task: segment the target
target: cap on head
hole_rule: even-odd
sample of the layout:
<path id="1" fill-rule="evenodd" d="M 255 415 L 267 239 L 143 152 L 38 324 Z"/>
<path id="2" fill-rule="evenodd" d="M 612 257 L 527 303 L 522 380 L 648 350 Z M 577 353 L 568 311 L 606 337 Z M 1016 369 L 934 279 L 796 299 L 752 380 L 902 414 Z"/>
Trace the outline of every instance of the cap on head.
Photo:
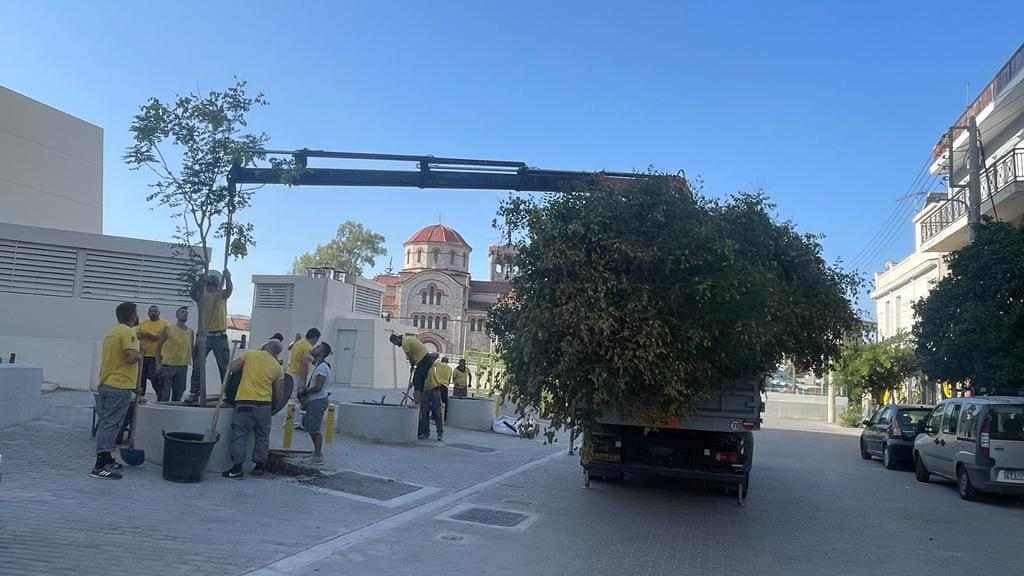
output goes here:
<path id="1" fill-rule="evenodd" d="M 401 346 L 403 342 L 402 336 L 397 334 L 391 334 L 389 337 L 389 341 L 395 345 L 397 346 Z"/>
<path id="2" fill-rule="evenodd" d="M 281 333 L 277 332 L 272 335 L 270 339 L 272 340 L 276 340 L 282 342 L 284 341 L 284 337 Z"/>

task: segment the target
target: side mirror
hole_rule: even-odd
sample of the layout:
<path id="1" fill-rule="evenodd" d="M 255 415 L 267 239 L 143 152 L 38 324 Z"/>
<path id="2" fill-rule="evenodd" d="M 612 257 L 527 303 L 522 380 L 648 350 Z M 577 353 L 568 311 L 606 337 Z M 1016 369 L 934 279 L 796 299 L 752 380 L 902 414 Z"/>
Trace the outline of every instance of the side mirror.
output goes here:
<path id="1" fill-rule="evenodd" d="M 925 425 L 923 429 L 924 433 L 927 434 L 931 435 L 936 433 L 936 430 L 932 427 L 928 425 Z"/>
<path id="2" fill-rule="evenodd" d="M 871 421 L 870 419 L 866 419 L 862 421 L 862 424 L 866 427 L 871 425 Z"/>

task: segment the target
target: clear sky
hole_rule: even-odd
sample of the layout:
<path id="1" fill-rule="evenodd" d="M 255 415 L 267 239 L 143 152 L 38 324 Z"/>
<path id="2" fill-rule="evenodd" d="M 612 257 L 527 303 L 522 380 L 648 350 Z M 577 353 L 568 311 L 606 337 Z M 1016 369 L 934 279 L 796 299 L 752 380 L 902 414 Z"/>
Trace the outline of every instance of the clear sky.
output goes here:
<path id="1" fill-rule="evenodd" d="M 523 161 L 542 168 L 630 170 L 654 167 L 702 177 L 706 193 L 720 197 L 741 189 L 764 188 L 778 205 L 778 217 L 792 220 L 804 231 L 822 233 L 828 259 L 855 260 L 866 274 L 913 249 L 909 218 L 899 227 L 881 228 L 898 207 L 940 133 L 959 115 L 967 100 L 987 82 L 1021 42 L 1024 18 L 1019 2 L 988 2 L 974 10 L 962 2 L 572 2 L 96 2 L 4 2 L 0 10 L 0 84 L 101 126 L 104 130 L 104 233 L 169 241 L 173 229 L 165 212 L 145 205 L 147 174 L 130 172 L 121 160 L 132 115 L 147 97 L 226 87 L 236 75 L 267 96 L 271 105 L 252 116 L 252 127 L 269 132 L 274 147 L 443 155 Z M 351 218 L 385 235 L 397 269 L 401 265 L 401 243 L 419 227 L 442 220 L 460 231 L 474 248 L 471 270 L 475 278 L 487 277 L 486 246 L 500 239 L 490 225 L 502 193 L 405 189 L 299 188 L 264 188 L 244 217 L 256 225 L 257 243 L 248 259 L 232 266 L 240 290 L 229 306 L 234 313 L 249 313 L 252 273 L 284 273 L 296 255 L 332 237 L 338 223 Z M 892 240 L 861 254 L 879 228 Z"/>

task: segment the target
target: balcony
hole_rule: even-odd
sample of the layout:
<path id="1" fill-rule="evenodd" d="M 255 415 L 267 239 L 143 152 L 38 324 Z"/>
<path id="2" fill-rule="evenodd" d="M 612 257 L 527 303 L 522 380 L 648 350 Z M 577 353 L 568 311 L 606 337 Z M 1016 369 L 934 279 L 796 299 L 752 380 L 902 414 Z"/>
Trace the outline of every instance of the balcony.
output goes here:
<path id="1" fill-rule="evenodd" d="M 1005 221 L 1016 221 L 1024 212 L 1024 148 L 1015 148 L 1001 156 L 981 174 L 981 213 Z M 967 229 L 966 222 L 967 206 L 966 202 L 967 188 L 959 188 L 955 194 L 922 218 L 919 226 L 922 251 L 941 252 L 954 251 L 967 243 Z"/>

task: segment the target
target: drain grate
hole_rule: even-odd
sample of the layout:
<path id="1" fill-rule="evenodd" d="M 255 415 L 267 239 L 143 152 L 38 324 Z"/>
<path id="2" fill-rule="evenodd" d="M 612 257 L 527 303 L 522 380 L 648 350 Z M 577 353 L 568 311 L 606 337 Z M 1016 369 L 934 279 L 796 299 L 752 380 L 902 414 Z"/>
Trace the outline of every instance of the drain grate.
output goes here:
<path id="1" fill-rule="evenodd" d="M 391 500 L 420 490 L 421 486 L 409 484 L 391 479 L 377 477 L 350 471 L 343 471 L 334 474 L 322 476 L 302 481 L 304 483 L 326 489 L 381 501 Z"/>
<path id="2" fill-rule="evenodd" d="M 492 453 L 496 451 L 494 448 L 483 446 L 471 444 L 463 443 L 447 443 L 446 446 L 463 450 L 471 451 L 481 453 Z"/>
<path id="3" fill-rule="evenodd" d="M 530 518 L 527 514 L 505 510 L 480 507 L 471 507 L 453 514 L 449 516 L 450 519 L 465 522 L 505 528 L 513 528 L 518 526 Z"/>

